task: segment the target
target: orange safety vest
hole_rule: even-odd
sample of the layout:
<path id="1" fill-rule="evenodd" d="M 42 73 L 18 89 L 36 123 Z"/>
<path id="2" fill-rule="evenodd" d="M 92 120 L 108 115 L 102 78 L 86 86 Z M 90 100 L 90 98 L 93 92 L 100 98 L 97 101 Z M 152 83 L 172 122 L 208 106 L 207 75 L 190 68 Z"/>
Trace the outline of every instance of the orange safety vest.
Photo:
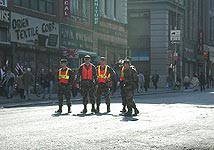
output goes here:
<path id="1" fill-rule="evenodd" d="M 60 67 L 58 76 L 59 82 L 60 83 L 68 84 L 69 78 L 69 73 L 68 73 L 70 69 L 68 68 L 67 67 L 65 71 L 61 70 L 63 69 L 61 68 Z"/>
<path id="2" fill-rule="evenodd" d="M 104 70 L 101 70 L 101 66 L 99 64 L 98 68 L 97 72 L 98 70 L 98 83 L 106 83 L 107 79 L 111 78 L 110 77 L 110 76 L 109 72 L 107 76 L 107 67 L 106 65 Z"/>
<path id="3" fill-rule="evenodd" d="M 92 66 L 90 63 L 88 70 L 85 65 L 85 64 L 86 63 L 82 64 L 82 79 L 85 80 L 92 80 L 92 75 L 93 77 L 92 70 Z"/>
<path id="4" fill-rule="evenodd" d="M 120 81 L 124 81 L 124 65 L 121 69 L 120 76 Z"/>

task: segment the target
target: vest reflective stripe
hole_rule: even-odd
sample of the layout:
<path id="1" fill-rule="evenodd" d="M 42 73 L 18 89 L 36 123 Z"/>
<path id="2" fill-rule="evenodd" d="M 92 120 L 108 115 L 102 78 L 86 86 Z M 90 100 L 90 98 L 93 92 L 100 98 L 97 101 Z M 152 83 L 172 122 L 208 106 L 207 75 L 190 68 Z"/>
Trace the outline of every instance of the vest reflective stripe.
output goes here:
<path id="1" fill-rule="evenodd" d="M 92 75 L 93 77 L 92 71 L 92 67 L 91 63 L 88 69 L 87 69 L 85 65 L 85 64 L 86 63 L 82 64 L 82 79 L 85 80 L 92 80 Z"/>
<path id="2" fill-rule="evenodd" d="M 67 67 L 66 71 L 62 71 L 62 67 L 60 70 L 59 68 L 59 76 L 58 74 L 59 83 L 62 83 L 67 84 L 69 80 L 69 73 L 68 73 L 70 69 L 68 68 Z"/>
<path id="3" fill-rule="evenodd" d="M 104 70 L 101 70 L 101 66 L 98 66 L 98 83 L 106 83 L 107 79 L 111 78 L 110 77 L 110 74 L 107 75 L 107 67 L 106 65 Z"/>
<path id="4" fill-rule="evenodd" d="M 124 81 L 124 65 L 121 69 L 120 76 L 120 81 Z"/>

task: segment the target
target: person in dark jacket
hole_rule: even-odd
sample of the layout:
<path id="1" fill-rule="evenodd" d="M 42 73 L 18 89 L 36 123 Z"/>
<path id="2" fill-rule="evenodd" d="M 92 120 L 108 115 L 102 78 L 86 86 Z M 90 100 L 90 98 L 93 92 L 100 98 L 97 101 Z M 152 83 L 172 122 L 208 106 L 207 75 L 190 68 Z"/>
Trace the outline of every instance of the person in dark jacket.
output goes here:
<path id="1" fill-rule="evenodd" d="M 205 76 L 203 72 L 201 72 L 199 77 L 200 87 L 202 92 L 204 90 L 205 92 L 205 87 L 206 81 L 205 80 Z"/>

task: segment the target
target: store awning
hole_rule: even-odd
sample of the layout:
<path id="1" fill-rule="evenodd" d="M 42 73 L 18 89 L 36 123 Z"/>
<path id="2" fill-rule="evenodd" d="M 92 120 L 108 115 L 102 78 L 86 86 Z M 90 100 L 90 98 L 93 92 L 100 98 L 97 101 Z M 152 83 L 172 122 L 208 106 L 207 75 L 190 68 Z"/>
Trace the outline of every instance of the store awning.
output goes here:
<path id="1" fill-rule="evenodd" d="M 76 51 L 77 55 L 89 55 L 93 57 L 96 57 L 97 55 L 95 52 L 83 50 L 81 49 L 77 49 L 77 53 Z"/>

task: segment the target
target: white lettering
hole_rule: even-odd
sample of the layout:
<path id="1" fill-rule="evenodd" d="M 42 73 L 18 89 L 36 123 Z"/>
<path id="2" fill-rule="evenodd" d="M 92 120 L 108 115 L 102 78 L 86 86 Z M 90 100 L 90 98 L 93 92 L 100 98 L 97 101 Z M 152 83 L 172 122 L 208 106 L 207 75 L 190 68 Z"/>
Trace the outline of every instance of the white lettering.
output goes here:
<path id="1" fill-rule="evenodd" d="M 4 10 L 0 10 L 0 21 L 8 23 L 10 22 L 9 11 Z"/>

